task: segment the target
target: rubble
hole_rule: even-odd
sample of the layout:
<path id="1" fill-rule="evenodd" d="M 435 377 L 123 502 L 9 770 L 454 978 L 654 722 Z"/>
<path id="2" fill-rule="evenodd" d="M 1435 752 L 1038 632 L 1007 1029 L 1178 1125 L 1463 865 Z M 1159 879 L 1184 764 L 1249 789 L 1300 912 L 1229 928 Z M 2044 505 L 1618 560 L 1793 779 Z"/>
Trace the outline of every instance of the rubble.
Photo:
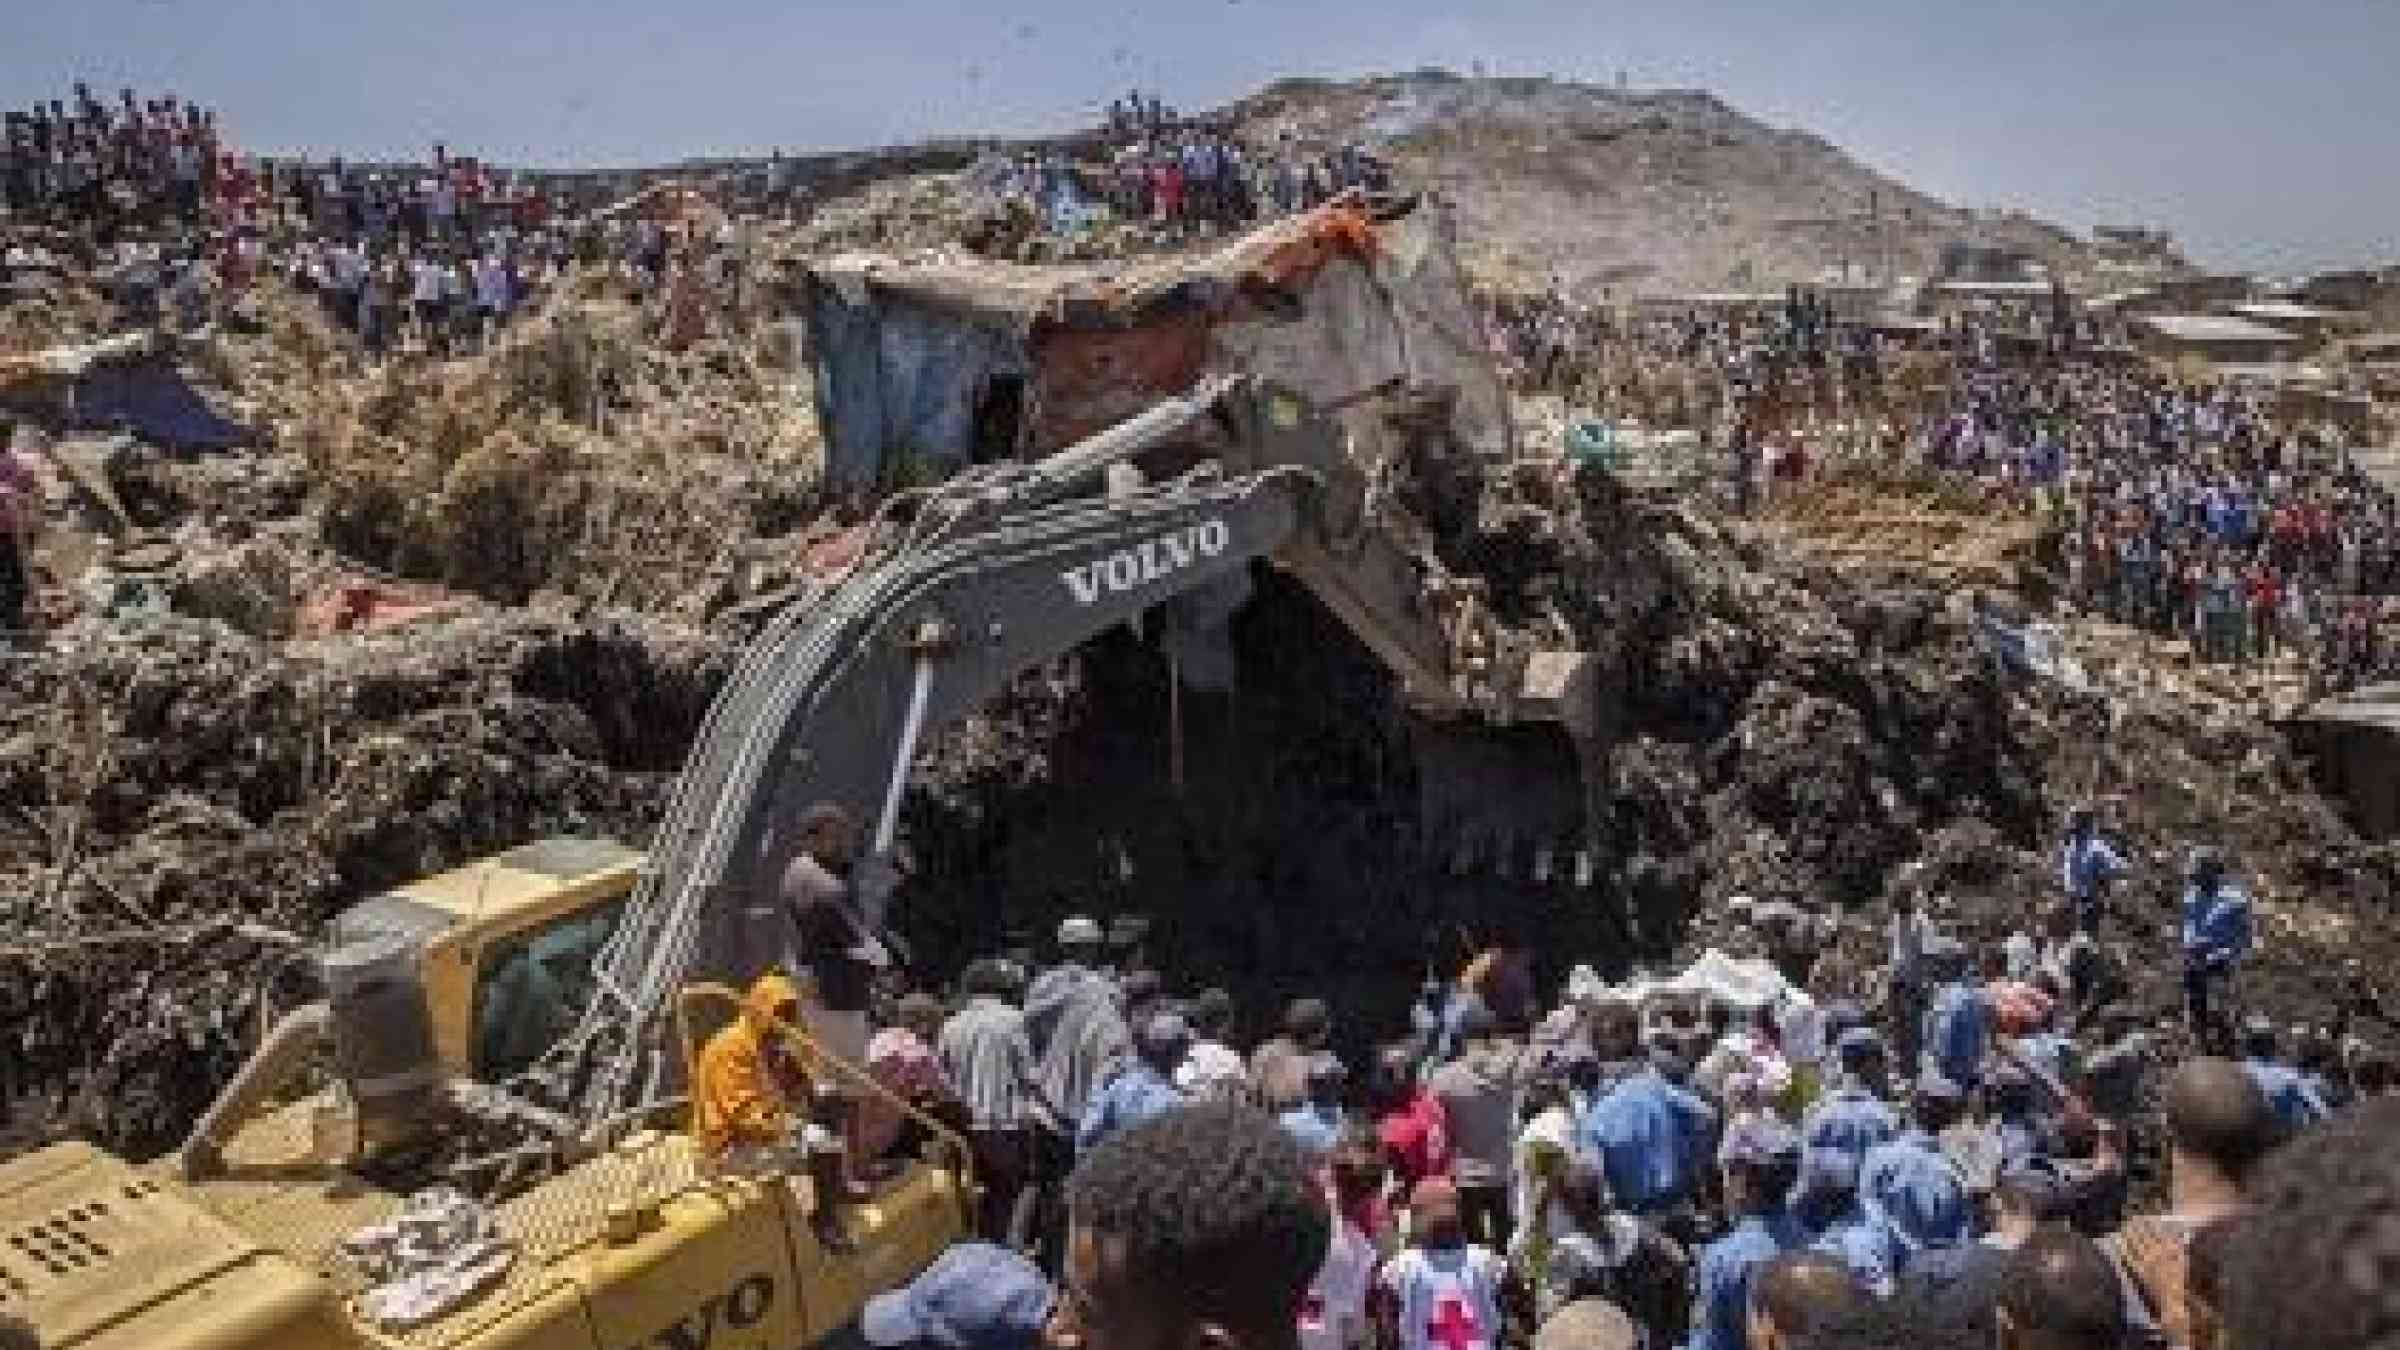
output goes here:
<path id="1" fill-rule="evenodd" d="M 765 614 L 856 555 L 856 504 L 829 489 L 808 358 L 772 285 L 673 351 L 658 312 L 606 271 L 586 272 L 478 355 L 367 362 L 305 296 L 266 280 L 242 319 L 165 344 L 178 374 L 257 442 L 201 455 L 138 439 L 83 458 L 52 499 L 53 534 L 36 558 L 48 646 L 0 661 L 0 1026 L 0 1128 L 11 1141 L 71 1130 L 141 1155 L 170 1146 L 283 1001 L 291 953 L 339 909 L 384 888 L 550 832 L 648 839 L 694 733 L 741 640 Z M 2400 849 L 2361 842 L 2256 710 L 2072 633 L 2103 701 L 2016 682 L 1983 652 L 1965 587 L 2008 598 L 2032 579 L 2033 534 L 1944 485 L 1852 475 L 1778 501 L 1755 523 L 1565 463 L 1578 406 L 1558 398 L 1519 418 L 1517 447 L 1406 482 L 1441 567 L 1482 580 L 1510 622 L 1552 624 L 1607 664 L 1608 734 L 1585 759 L 1588 864 L 1459 875 L 1417 821 L 1423 766 L 1386 671 L 1290 580 L 1267 573 L 1234 625 L 1235 689 L 1171 697 L 1155 637 L 1118 631 L 1023 679 L 921 757 L 905 811 L 915 869 L 899 918 L 929 974 L 1041 931 L 1068 909 L 1148 911 L 1192 981 L 1225 983 L 1255 1011 L 1298 985 L 1388 1008 L 1457 951 L 1462 916 L 1539 935 L 1546 984 L 1586 961 L 1612 979 L 1755 942 L 1726 906 L 1735 894 L 1787 901 L 1833 921 L 1835 953 L 1874 950 L 1902 865 L 1923 863 L 1967 933 L 1996 939 L 2053 895 L 2052 832 L 2065 806 L 2098 795 L 2145 867 L 2110 939 L 2150 1007 L 2173 1005 L 2166 946 L 2179 848 L 2221 836 L 2260 896 L 2267 937 L 2246 993 L 2283 1017 L 2325 1018 L 2350 991 L 2325 972 L 2391 962 Z M 1171 245 L 1143 225 L 1101 221 L 1066 241 L 985 222 L 971 172 L 884 179 L 762 235 L 766 254 L 799 263 L 863 249 L 894 255 L 1118 258 Z M 0 354 L 91 344 L 116 321 L 84 267 L 67 258 L 0 309 Z M 1603 370 L 1615 406 L 1665 428 L 1707 403 L 1660 369 Z M 1348 112 L 1421 121 L 1453 92 L 1392 87 Z M 1673 129 L 1615 124 L 1641 100 L 1592 96 L 1615 156 Z M 91 444 L 43 427 L 51 457 Z M 1666 108 L 1731 135 L 1718 111 Z M 1179 731 L 1187 749 L 1179 781 L 1164 749 Z"/>

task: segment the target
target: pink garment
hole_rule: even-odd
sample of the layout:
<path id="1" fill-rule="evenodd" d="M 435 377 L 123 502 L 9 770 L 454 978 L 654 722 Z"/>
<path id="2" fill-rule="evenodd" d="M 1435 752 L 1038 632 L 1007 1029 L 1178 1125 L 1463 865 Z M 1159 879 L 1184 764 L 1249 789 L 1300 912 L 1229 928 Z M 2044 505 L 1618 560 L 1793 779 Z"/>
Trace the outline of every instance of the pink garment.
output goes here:
<path id="1" fill-rule="evenodd" d="M 902 1027 L 888 1027 L 876 1032 L 867 1045 L 866 1069 L 877 1082 L 907 1101 L 922 1103 L 956 1095 L 933 1049 L 914 1033 Z M 858 1105 L 858 1127 L 862 1158 L 881 1157 L 897 1141 L 905 1116 L 897 1107 L 879 1097 L 868 1097 Z"/>

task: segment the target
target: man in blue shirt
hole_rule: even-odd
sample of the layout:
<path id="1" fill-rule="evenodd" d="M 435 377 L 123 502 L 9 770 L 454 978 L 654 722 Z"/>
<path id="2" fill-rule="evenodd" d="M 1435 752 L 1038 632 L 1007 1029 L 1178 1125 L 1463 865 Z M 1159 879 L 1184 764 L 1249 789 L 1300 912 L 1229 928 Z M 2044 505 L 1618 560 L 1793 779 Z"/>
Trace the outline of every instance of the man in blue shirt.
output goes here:
<path id="1" fill-rule="evenodd" d="M 1858 1173 L 1861 1204 L 1912 1256 L 1927 1249 L 1959 1245 L 1972 1238 L 1973 1214 L 1964 1179 L 1943 1150 L 1938 1135 L 1958 1119 L 1965 1093 L 1956 1083 L 1929 1069 L 1918 1082 L 1912 1106 L 1912 1126 L 1896 1139 L 1868 1151 Z"/>
<path id="2" fill-rule="evenodd" d="M 1186 1104 L 1187 1098 L 1173 1085 L 1172 1074 L 1189 1049 L 1193 1034 L 1181 1014 L 1161 1012 L 1147 1018 L 1136 1037 L 1133 1059 L 1091 1095 L 1076 1132 L 1077 1156 L 1085 1156 L 1111 1135 Z"/>
<path id="3" fill-rule="evenodd" d="M 1771 1118 L 1751 1118 L 1740 1123 L 1729 1133 L 1722 1151 L 1724 1196 L 1728 1213 L 1736 1217 L 1731 1231 L 1702 1250 L 1697 1266 L 1691 1328 L 1685 1350 L 1745 1350 L 1752 1279 L 1760 1268 L 1779 1254 L 1803 1245 L 1804 1234 L 1786 1211 L 1784 1200 L 1796 1176 L 1800 1151 L 1797 1135 Z"/>
<path id="4" fill-rule="evenodd" d="M 1834 1081 L 1804 1117 L 1801 1128 L 1803 1146 L 1811 1154 L 1831 1149 L 1848 1157 L 1854 1174 L 1867 1151 L 1896 1137 L 1901 1130 L 1897 1116 L 1878 1093 L 1886 1075 L 1882 1039 L 1869 1027 L 1853 1027 L 1841 1035 L 1834 1048 L 1840 1068 Z"/>
<path id="5" fill-rule="evenodd" d="M 1699 1097 L 1673 1084 L 1655 1060 L 1596 1100 L 1578 1126 L 1578 1143 L 1587 1155 L 1599 1159 L 1615 1201 L 1636 1216 L 1652 1216 L 1673 1208 L 1694 1190 L 1715 1123 L 1715 1111 Z"/>
<path id="6" fill-rule="evenodd" d="M 1329 1051 L 1319 1051 L 1310 1057 L 1305 1070 L 1308 1100 L 1279 1114 L 1278 1122 L 1300 1145 L 1312 1164 L 1324 1160 L 1331 1152 L 1346 1121 L 1341 1101 L 1347 1074 L 1342 1061 Z"/>
<path id="7" fill-rule="evenodd" d="M 2187 1019 L 2195 1035 L 2209 1044 L 2215 1027 L 2211 1019 L 2216 993 L 2250 952 L 2254 938 L 2250 900 L 2238 885 L 2225 879 L 2223 855 L 2213 847 L 2196 850 L 2189 869 L 2189 882 L 2182 901 L 2181 939 Z"/>
<path id="8" fill-rule="evenodd" d="M 1989 1042 L 1990 1009 L 1982 990 L 1972 976 L 1965 947 L 1954 937 L 1939 934 L 1927 941 L 1924 957 L 1937 985 L 1925 1014 L 1923 1065 L 1969 1090 L 1980 1081 L 1982 1062 Z"/>
<path id="9" fill-rule="evenodd" d="M 2281 1060 L 2275 1026 L 2262 1015 L 2253 1015 L 2244 1024 L 2241 1047 L 2241 1066 L 2266 1099 L 2281 1134 L 2286 1137 L 2326 1118 L 2330 1111 L 2322 1096 L 2299 1070 Z"/>
<path id="10" fill-rule="evenodd" d="M 2097 814 L 2091 805 L 2078 805 L 2069 814 L 2067 836 L 2061 850 L 2061 884 L 2073 906 L 2077 924 L 2085 932 L 2097 933 L 2109 885 L 2128 871 L 2127 862 L 2098 829 Z"/>
<path id="11" fill-rule="evenodd" d="M 1804 1146 L 1799 1172 L 1790 1201 L 1791 1214 L 1811 1248 L 1839 1259 L 1863 1286 L 1880 1297 L 1892 1294 L 1903 1253 L 1895 1239 L 1859 1206 L 1857 1194 L 1858 1159 L 1839 1148 Z"/>

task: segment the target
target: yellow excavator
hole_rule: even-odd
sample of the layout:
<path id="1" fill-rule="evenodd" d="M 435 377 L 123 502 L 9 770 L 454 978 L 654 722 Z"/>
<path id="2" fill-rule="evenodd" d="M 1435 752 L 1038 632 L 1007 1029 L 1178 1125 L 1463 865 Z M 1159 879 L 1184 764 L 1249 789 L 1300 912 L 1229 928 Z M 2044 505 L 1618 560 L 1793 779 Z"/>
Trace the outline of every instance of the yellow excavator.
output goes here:
<path id="1" fill-rule="evenodd" d="M 964 1232 L 975 1186 L 965 1142 L 921 1115 L 924 1154 L 826 1217 L 803 1173 L 724 1173 L 708 1164 L 686 1133 L 691 1064 L 751 977 L 789 958 L 789 929 L 772 884 L 798 847 L 791 826 L 811 804 L 835 802 L 872 825 L 873 844 L 850 878 L 864 923 L 883 930 L 898 805 L 920 738 L 983 701 L 1011 676 L 1116 625 L 1185 603 L 1221 617 L 1256 559 L 1289 569 L 1391 667 L 1407 704 L 1431 726 L 1555 732 L 1581 747 L 1598 717 L 1591 661 L 1544 631 L 1508 627 L 1435 562 L 1389 490 L 1405 462 L 1379 401 L 1423 403 L 1424 390 L 1376 390 L 1329 411 L 1252 376 L 1218 379 L 1038 462 L 985 466 L 890 503 L 859 563 L 769 622 L 714 703 L 649 854 L 595 839 L 547 838 L 361 902 L 339 915 L 310 965 L 322 994 L 278 1020 L 175 1156 L 138 1167 L 83 1144 L 61 1144 L 0 1164 L 0 1313 L 27 1320 L 53 1350 L 256 1350 L 367 1346 L 432 1350 L 685 1350 L 809 1346 L 846 1333 L 867 1297 L 903 1283 Z M 420 1203 L 436 1185 L 475 1214 L 476 1262 L 415 1270 L 417 1299 L 386 1299 L 390 1277 L 345 1250 L 374 1229 L 439 1253 L 447 1209 Z M 1523 771 L 1478 796 L 1546 839 L 1497 841 L 1486 849 L 1572 858 L 1582 807 L 1571 764 L 1566 784 L 1534 785 Z M 879 1091 L 865 1073 L 801 1045 L 801 1053 L 856 1094 Z"/>

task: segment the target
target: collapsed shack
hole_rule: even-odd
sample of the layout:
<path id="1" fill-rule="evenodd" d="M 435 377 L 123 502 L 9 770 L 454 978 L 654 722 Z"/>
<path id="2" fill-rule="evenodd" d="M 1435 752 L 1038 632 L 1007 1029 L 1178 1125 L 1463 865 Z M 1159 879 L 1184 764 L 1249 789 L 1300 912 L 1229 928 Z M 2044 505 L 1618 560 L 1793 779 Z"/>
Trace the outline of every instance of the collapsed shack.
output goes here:
<path id="1" fill-rule="evenodd" d="M 1448 208 L 1429 198 L 1380 203 L 1353 192 L 1316 210 L 1265 226 L 1217 252 L 1125 266 L 1029 266 L 984 262 L 905 263 L 879 255 L 844 255 L 803 272 L 803 300 L 831 486 L 855 492 L 938 479 L 969 464 L 1047 454 L 1195 386 L 1204 373 L 1242 371 L 1268 376 L 1330 407 L 1394 382 L 1448 396 L 1450 441 L 1484 458 L 1503 458 L 1515 447 L 1506 398 L 1479 332 L 1457 258 Z"/>

